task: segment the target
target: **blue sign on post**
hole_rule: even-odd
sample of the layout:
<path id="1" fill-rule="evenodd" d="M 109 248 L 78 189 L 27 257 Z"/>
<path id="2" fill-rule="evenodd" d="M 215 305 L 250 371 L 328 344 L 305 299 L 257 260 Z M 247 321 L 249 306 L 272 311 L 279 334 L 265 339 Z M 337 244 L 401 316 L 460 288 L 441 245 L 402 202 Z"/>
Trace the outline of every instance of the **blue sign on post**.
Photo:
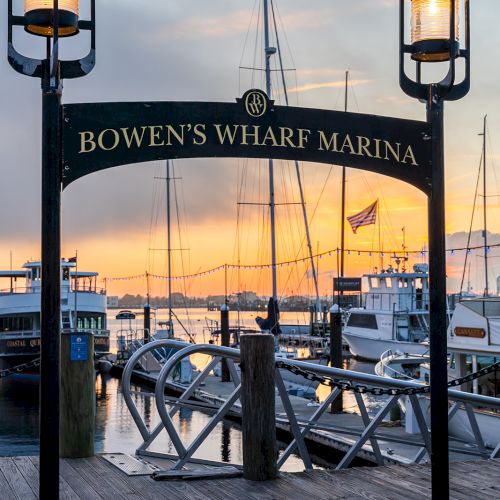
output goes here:
<path id="1" fill-rule="evenodd" d="M 88 335 L 71 335 L 71 339 L 70 358 L 71 361 L 88 361 Z"/>

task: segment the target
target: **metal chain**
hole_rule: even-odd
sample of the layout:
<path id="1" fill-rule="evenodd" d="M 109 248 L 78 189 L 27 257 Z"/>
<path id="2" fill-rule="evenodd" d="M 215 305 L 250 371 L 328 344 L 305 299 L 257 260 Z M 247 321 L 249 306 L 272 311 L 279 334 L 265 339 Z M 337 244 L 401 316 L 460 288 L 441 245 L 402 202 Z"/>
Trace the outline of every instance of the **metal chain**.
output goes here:
<path id="1" fill-rule="evenodd" d="M 40 364 L 40 358 L 31 361 L 8 369 L 0 370 L 0 379 L 3 378 L 7 377 L 11 375 L 21 373 L 27 370 L 28 369 L 38 367 Z"/>
<path id="2" fill-rule="evenodd" d="M 311 371 L 305 370 L 294 365 L 290 365 L 284 361 L 277 361 L 276 367 L 285 369 L 310 381 L 314 381 L 326 386 L 332 387 L 336 387 L 344 391 L 350 391 L 362 394 L 369 394 L 377 396 L 388 395 L 388 396 L 405 395 L 413 395 L 430 393 L 431 389 L 430 385 L 426 385 L 418 388 L 392 388 L 370 387 L 358 384 L 354 384 L 350 381 L 342 380 L 318 375 Z M 448 382 L 448 387 L 455 387 L 474 380 L 497 370 L 500 366 L 500 362 L 497 362 L 474 373 Z"/>

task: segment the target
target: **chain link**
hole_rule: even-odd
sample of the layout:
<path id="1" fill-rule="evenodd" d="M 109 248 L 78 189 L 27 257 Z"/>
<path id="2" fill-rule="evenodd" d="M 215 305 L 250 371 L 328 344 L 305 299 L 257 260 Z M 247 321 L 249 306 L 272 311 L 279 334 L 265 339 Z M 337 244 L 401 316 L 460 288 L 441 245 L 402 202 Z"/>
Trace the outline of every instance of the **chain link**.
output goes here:
<path id="1" fill-rule="evenodd" d="M 294 374 L 299 375 L 310 381 L 318 382 L 323 385 L 330 387 L 335 387 L 345 391 L 350 391 L 361 394 L 369 394 L 377 396 L 381 396 L 385 395 L 392 396 L 425 394 L 430 393 L 431 389 L 430 385 L 426 385 L 421 387 L 397 388 L 391 388 L 371 387 L 359 384 L 354 384 L 350 381 L 332 378 L 333 377 L 320 376 L 311 371 L 300 368 L 294 365 L 289 364 L 284 361 L 277 361 L 276 366 L 287 370 Z M 495 371 L 500 368 L 500 362 L 497 362 L 476 372 L 448 382 L 448 387 L 456 387 L 466 383 L 470 382 Z"/>
<path id="2" fill-rule="evenodd" d="M 27 369 L 34 368 L 38 367 L 40 364 L 40 358 L 31 361 L 8 369 L 0 370 L 0 379 L 16 374 L 21 373 L 27 370 Z"/>

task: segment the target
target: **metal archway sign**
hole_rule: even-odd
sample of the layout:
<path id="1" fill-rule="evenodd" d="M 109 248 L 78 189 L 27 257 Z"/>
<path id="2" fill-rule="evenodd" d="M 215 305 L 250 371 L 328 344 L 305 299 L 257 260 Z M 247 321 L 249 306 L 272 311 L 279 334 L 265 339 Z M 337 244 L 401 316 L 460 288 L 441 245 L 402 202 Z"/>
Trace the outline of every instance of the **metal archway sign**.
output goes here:
<path id="1" fill-rule="evenodd" d="M 115 166 L 163 159 L 229 157 L 293 160 L 342 165 L 383 174 L 407 182 L 429 195 L 432 187 L 431 174 L 432 157 L 430 124 L 424 122 L 353 113 L 275 105 L 261 89 L 251 89 L 234 103 L 212 102 L 144 102 L 69 104 L 63 106 L 63 187 L 88 174 Z"/>

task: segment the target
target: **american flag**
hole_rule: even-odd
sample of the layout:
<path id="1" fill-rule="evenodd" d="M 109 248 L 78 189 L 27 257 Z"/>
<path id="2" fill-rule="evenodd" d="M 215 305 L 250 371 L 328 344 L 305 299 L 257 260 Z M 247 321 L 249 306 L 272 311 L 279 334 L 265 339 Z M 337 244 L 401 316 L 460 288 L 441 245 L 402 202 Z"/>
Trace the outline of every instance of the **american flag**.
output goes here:
<path id="1" fill-rule="evenodd" d="M 356 234 L 358 228 L 362 226 L 374 224 L 376 223 L 378 200 L 375 201 L 375 202 L 360 212 L 347 218 L 347 219 L 351 225 L 353 232 Z"/>

